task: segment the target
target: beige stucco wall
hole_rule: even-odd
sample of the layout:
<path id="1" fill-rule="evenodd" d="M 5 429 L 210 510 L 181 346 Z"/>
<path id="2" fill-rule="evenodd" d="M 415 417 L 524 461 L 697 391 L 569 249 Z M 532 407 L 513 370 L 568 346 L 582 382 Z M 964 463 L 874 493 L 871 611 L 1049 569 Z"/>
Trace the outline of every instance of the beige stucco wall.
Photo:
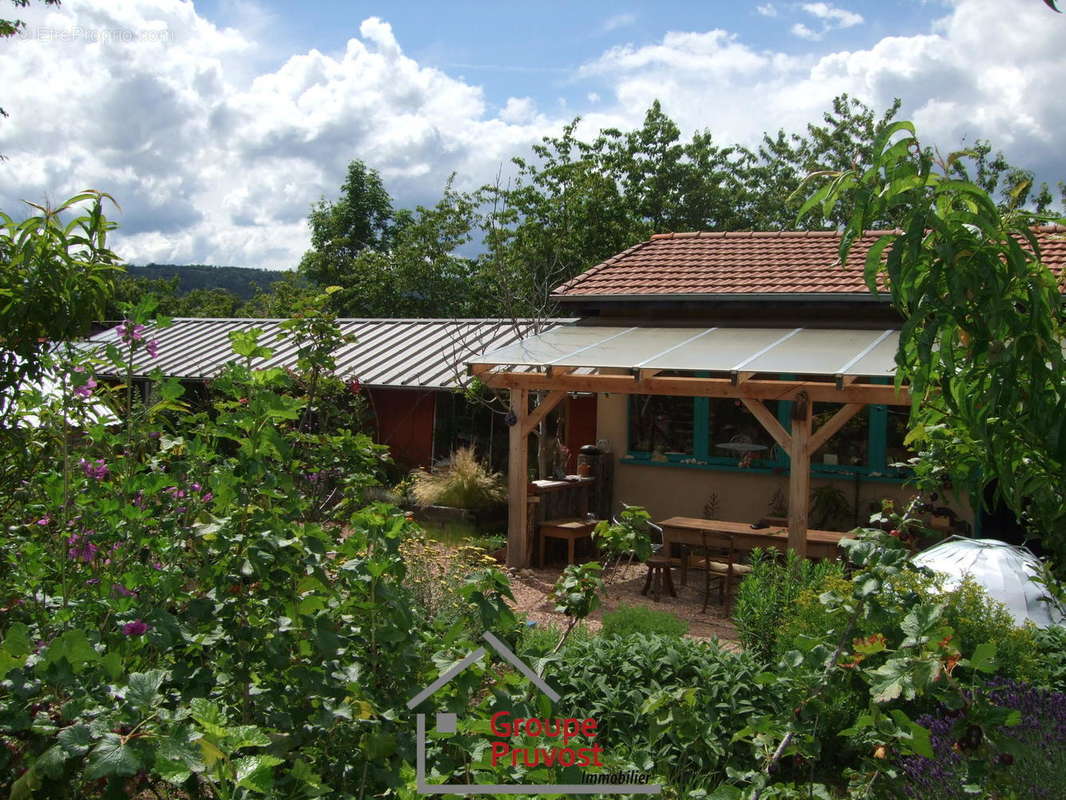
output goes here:
<path id="1" fill-rule="evenodd" d="M 770 500 L 777 488 L 788 498 L 788 476 L 739 471 L 720 471 L 712 469 L 662 465 L 628 464 L 623 460 L 627 446 L 627 416 L 625 395 L 601 395 L 598 400 L 597 413 L 598 438 L 608 440 L 615 458 L 614 493 L 615 509 L 621 502 L 645 506 L 656 520 L 676 515 L 700 517 L 712 492 L 718 495 L 717 519 L 752 523 L 768 513 Z M 881 499 L 890 498 L 901 504 L 913 497 L 914 491 L 897 483 L 866 481 L 858 484 L 858 506 L 863 512 L 862 522 L 868 518 L 866 511 L 870 503 L 879 504 Z M 848 479 L 834 481 L 812 478 L 812 488 L 831 483 L 843 491 L 854 507 L 856 482 Z M 967 519 L 971 518 L 969 510 L 952 501 L 951 506 Z"/>

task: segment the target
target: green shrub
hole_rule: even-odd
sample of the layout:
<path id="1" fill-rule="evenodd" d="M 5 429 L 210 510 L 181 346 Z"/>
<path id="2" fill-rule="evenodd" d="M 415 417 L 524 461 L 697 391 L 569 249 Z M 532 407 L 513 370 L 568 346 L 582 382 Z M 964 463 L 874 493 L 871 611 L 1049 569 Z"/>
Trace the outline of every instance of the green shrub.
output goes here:
<path id="1" fill-rule="evenodd" d="M 779 650 L 778 641 L 786 614 L 790 613 L 802 591 L 820 586 L 830 577 L 843 578 L 843 566 L 837 561 L 814 562 L 797 558 L 794 552 L 788 551 L 783 557 L 775 551 L 754 549 L 751 556 L 751 572 L 739 585 L 733 617 L 745 649 L 764 663 L 769 663 Z"/>
<path id="2" fill-rule="evenodd" d="M 1042 672 L 1043 685 L 1056 691 L 1066 693 L 1066 627 L 1060 626 L 1053 626 L 1045 629 L 1039 629 L 1034 632 L 1034 639 L 1036 646 L 1035 659 L 1039 668 Z"/>
<path id="3" fill-rule="evenodd" d="M 713 788 L 724 776 L 725 767 L 746 764 L 751 745 L 733 741 L 733 736 L 760 715 L 785 706 L 778 687 L 765 688 L 755 679 L 763 667 L 748 654 L 725 651 L 715 642 L 635 633 L 629 636 L 595 637 L 568 645 L 564 658 L 548 665 L 544 677 L 562 696 L 557 706 L 576 716 L 590 716 L 598 719 L 599 741 L 611 757 L 650 768 L 674 786 L 684 784 L 690 788 Z"/>
<path id="4" fill-rule="evenodd" d="M 1037 654 L 1036 626 L 1017 627 L 1009 610 L 1002 604 L 992 599 L 983 588 L 968 576 L 957 588 L 942 594 L 942 601 L 946 604 L 944 618 L 954 631 L 956 647 L 965 652 L 971 652 L 977 645 L 989 642 L 996 646 L 996 674 L 1004 678 L 1034 683 L 1043 683 L 1045 678 Z M 930 590 L 934 597 L 937 589 L 934 585 Z"/>
<path id="5" fill-rule="evenodd" d="M 655 634 L 670 637 L 681 637 L 688 631 L 688 624 L 671 613 L 642 606 L 621 605 L 616 610 L 603 614 L 602 636 L 625 636 L 636 633 Z"/>
<path id="6" fill-rule="evenodd" d="M 492 472 L 478 460 L 474 448 L 462 448 L 453 452 L 451 465 L 434 472 L 415 471 L 411 493 L 418 505 L 423 507 L 439 505 L 468 509 L 483 509 L 504 501 L 507 495 L 500 475 Z"/>
<path id="7" fill-rule="evenodd" d="M 564 629 L 553 624 L 539 625 L 526 625 L 522 630 L 517 649 L 518 654 L 525 659 L 533 659 L 546 656 L 555 649 L 564 634 Z M 564 656 L 570 648 L 595 636 L 584 624 L 578 624 L 572 629 L 565 645 L 560 649 Z"/>

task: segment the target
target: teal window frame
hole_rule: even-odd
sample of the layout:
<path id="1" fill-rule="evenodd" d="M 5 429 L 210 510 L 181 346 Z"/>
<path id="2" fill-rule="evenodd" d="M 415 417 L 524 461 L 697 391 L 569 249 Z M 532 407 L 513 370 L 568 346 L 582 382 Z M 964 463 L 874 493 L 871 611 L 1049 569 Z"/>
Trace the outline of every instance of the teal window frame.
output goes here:
<path id="1" fill-rule="evenodd" d="M 736 457 L 714 455 L 710 439 L 710 397 L 693 397 L 693 456 L 668 456 L 665 461 L 653 461 L 649 452 L 630 450 L 628 438 L 632 428 L 632 396 L 627 396 L 627 448 L 623 463 L 743 472 L 754 474 L 788 474 L 790 470 L 790 458 L 783 448 L 775 445 L 769 458 L 755 459 L 749 467 L 738 467 Z M 869 417 L 867 463 L 862 465 L 839 465 L 811 463 L 812 477 L 843 479 L 859 477 L 866 481 L 902 483 L 910 476 L 910 470 L 890 467 L 887 463 L 887 407 L 883 405 L 869 405 L 866 410 Z M 792 401 L 779 401 L 775 417 L 787 431 L 791 426 Z M 781 380 L 794 380 L 795 376 L 783 373 Z M 875 383 L 888 383 L 888 379 L 871 379 Z M 696 377 L 706 377 L 707 373 L 697 373 Z"/>

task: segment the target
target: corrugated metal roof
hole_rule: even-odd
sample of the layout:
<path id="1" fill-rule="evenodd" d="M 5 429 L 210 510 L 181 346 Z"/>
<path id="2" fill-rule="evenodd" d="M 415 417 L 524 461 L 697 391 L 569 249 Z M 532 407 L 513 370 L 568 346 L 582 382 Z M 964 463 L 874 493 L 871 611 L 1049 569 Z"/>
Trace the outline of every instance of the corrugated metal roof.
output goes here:
<path id="1" fill-rule="evenodd" d="M 356 342 L 341 347 L 335 354 L 338 376 L 346 380 L 358 379 L 364 386 L 439 389 L 453 389 L 465 382 L 465 362 L 477 354 L 509 345 L 527 336 L 570 320 L 551 321 L 546 327 L 544 320 L 480 319 L 338 319 L 341 332 L 356 336 Z M 274 351 L 270 358 L 253 361 L 253 367 L 295 367 L 297 347 L 291 336 L 280 328 L 283 319 L 204 318 L 176 318 L 168 328 L 146 330 L 145 337 L 157 341 L 158 356 L 153 360 L 143 348 L 134 357 L 134 375 L 142 378 L 158 367 L 165 376 L 187 379 L 208 379 L 218 374 L 225 364 L 238 358 L 231 349 L 230 331 L 263 330 L 258 342 Z M 92 343 L 118 343 L 117 334 L 112 329 L 90 337 Z"/>
<path id="2" fill-rule="evenodd" d="M 801 373 L 810 375 L 891 377 L 895 374 L 899 332 L 895 330 L 728 328 L 661 328 L 646 326 L 622 327 L 560 324 L 552 329 L 471 358 L 469 364 L 543 369 L 552 366 L 593 369 L 620 368 L 632 370 L 648 369 L 699 372 Z"/>

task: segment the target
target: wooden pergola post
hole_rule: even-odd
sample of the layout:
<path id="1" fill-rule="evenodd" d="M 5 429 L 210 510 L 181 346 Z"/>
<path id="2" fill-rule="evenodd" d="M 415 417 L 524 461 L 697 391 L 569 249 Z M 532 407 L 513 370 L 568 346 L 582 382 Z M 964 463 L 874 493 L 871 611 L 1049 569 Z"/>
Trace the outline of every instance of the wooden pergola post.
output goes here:
<path id="1" fill-rule="evenodd" d="M 788 531 L 788 547 L 801 558 L 806 558 L 806 543 L 810 489 L 810 469 L 811 451 L 809 447 L 811 434 L 812 416 L 812 404 L 806 394 L 800 394 L 793 403 L 791 417 L 789 494 Z"/>
<path id="2" fill-rule="evenodd" d="M 562 390 L 553 390 L 543 397 L 533 411 L 529 411 L 529 390 L 522 388 L 511 388 L 510 393 L 510 410 L 514 417 L 509 433 L 508 485 L 508 524 L 507 565 L 513 567 L 520 568 L 529 566 L 531 558 L 533 544 L 529 527 L 528 464 L 528 437 L 533 430 L 568 393 Z"/>
<path id="3" fill-rule="evenodd" d="M 507 565 L 514 567 L 525 567 L 529 548 L 528 531 L 528 436 L 526 426 L 528 415 L 528 389 L 510 389 L 510 410 L 514 417 L 509 433 L 508 485 L 508 524 Z"/>

